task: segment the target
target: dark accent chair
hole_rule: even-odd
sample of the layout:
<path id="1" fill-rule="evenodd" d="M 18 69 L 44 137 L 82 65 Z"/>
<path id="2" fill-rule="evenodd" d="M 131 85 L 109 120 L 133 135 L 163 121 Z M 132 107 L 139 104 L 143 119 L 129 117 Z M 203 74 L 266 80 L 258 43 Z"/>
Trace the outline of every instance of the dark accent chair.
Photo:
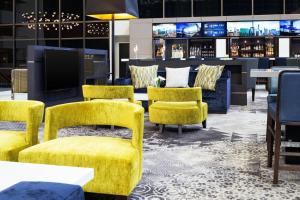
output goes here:
<path id="1" fill-rule="evenodd" d="M 227 70 L 224 70 L 222 74 L 220 79 L 217 81 L 216 86 L 216 91 L 203 90 L 202 93 L 203 98 L 203 102 L 206 102 L 208 105 L 208 109 L 209 113 L 219 113 L 226 114 L 231 104 L 231 72 Z M 194 70 L 190 70 L 189 81 L 189 86 L 193 88 L 198 71 Z M 130 77 L 126 78 L 118 79 L 115 82 L 116 85 L 132 85 L 132 82 Z M 145 88 L 141 88 L 143 89 L 135 89 L 135 93 L 147 93 L 147 89 Z M 159 69 L 158 74 L 159 76 L 166 77 L 166 72 Z M 143 102 L 143 106 L 146 110 L 148 107 L 148 102 Z"/>
<path id="2" fill-rule="evenodd" d="M 263 57 L 265 58 L 259 58 L 258 65 L 258 69 L 269 69 L 270 67 L 270 63 L 269 58 Z M 265 85 L 266 89 L 268 89 L 268 78 L 257 78 L 256 83 L 257 84 L 261 84 Z"/>
<path id="3" fill-rule="evenodd" d="M 273 102 L 269 102 L 268 108 L 267 127 L 267 138 L 268 160 L 268 166 L 271 167 L 272 165 L 273 155 L 274 153 L 274 168 L 273 183 L 276 184 L 278 183 L 279 170 L 285 170 L 300 171 L 300 166 L 280 165 L 279 162 L 280 156 L 300 156 L 300 153 L 290 152 L 280 152 L 280 147 L 287 147 L 292 148 L 298 145 L 294 142 L 285 142 L 281 140 L 285 138 L 282 137 L 281 126 L 283 125 L 300 126 L 300 93 L 296 91 L 298 91 L 300 87 L 300 71 L 282 71 L 279 76 L 278 93 L 277 100 Z M 273 153 L 273 148 L 275 142 L 275 149 Z"/>

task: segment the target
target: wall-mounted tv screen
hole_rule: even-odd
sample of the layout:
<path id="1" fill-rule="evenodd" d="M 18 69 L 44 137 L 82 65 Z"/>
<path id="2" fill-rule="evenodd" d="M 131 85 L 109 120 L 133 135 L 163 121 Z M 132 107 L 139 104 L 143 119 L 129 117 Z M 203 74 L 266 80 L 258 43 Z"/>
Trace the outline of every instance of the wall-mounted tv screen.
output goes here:
<path id="1" fill-rule="evenodd" d="M 251 21 L 246 21 L 244 22 L 228 22 L 227 25 L 227 35 L 230 36 L 236 36 L 245 37 L 254 36 L 254 31 L 253 22 Z"/>
<path id="2" fill-rule="evenodd" d="M 225 22 L 206 22 L 202 23 L 203 36 L 206 37 L 223 37 L 227 36 L 227 26 L 226 28 L 227 23 Z"/>
<path id="3" fill-rule="evenodd" d="M 199 37 L 201 37 L 201 23 L 177 23 L 176 25 L 176 29 L 177 37 L 182 38 Z"/>
<path id="4" fill-rule="evenodd" d="M 45 84 L 45 90 L 48 91 L 60 90 L 74 88 L 79 87 L 80 77 L 79 73 L 80 69 L 80 62 L 79 55 L 78 51 L 62 50 L 45 50 L 44 56 L 45 56 L 44 72 Z"/>
<path id="5" fill-rule="evenodd" d="M 280 22 L 278 21 L 255 21 L 253 22 L 254 30 L 254 36 L 279 36 L 280 34 Z"/>
<path id="6" fill-rule="evenodd" d="M 153 37 L 160 38 L 176 38 L 176 24 L 154 24 L 153 27 Z"/>
<path id="7" fill-rule="evenodd" d="M 283 20 L 281 21 L 280 22 L 280 35 L 283 36 L 295 36 L 300 35 L 300 20 Z"/>

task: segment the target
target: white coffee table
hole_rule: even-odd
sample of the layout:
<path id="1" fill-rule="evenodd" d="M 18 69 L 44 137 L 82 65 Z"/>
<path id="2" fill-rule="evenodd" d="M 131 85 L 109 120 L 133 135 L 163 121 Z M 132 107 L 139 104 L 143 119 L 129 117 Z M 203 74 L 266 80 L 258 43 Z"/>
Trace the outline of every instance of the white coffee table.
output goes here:
<path id="1" fill-rule="evenodd" d="M 94 169 L 90 168 L 69 167 L 63 166 L 59 166 L 39 164 L 20 163 L 14 162 L 4 162 L 0 161 L 0 191 L 5 189 L 22 181 L 48 182 L 69 184 L 74 185 L 78 185 L 82 187 L 94 178 Z"/>

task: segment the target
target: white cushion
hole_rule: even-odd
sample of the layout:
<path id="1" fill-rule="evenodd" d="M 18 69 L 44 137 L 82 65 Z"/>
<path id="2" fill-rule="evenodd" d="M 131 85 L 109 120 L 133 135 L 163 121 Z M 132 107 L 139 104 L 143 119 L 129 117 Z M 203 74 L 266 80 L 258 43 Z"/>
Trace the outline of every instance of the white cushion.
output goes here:
<path id="1" fill-rule="evenodd" d="M 182 88 L 189 87 L 188 84 L 189 79 L 190 67 L 185 67 L 187 68 L 166 68 L 166 87 L 171 88 L 179 87 Z"/>

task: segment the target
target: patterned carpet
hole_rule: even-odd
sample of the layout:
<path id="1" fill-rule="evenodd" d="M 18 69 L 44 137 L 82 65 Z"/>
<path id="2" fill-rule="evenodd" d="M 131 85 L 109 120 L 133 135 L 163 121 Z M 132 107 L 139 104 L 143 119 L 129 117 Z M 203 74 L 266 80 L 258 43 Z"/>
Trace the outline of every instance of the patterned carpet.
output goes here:
<path id="1" fill-rule="evenodd" d="M 192 199 L 201 200 L 217 199 L 264 200 L 271 199 L 290 200 L 300 200 L 300 173 L 284 172 L 280 174 L 280 186 L 272 186 L 272 170 L 266 167 L 266 145 L 265 140 L 266 118 L 266 93 L 262 91 L 258 91 L 257 97 L 254 103 L 249 100 L 249 105 L 244 107 L 240 106 L 232 106 L 230 112 L 226 115 L 213 114 L 208 116 L 208 129 L 202 129 L 201 126 L 185 126 L 181 137 L 177 135 L 177 127 L 167 127 L 163 134 L 159 134 L 157 127 L 147 122 L 148 117 L 146 114 L 146 121 L 144 137 L 144 166 L 143 179 L 133 192 L 130 199 L 137 199 L 158 200 L 162 199 L 179 200 L 188 200 Z M 100 135 L 109 136 L 113 135 L 126 138 L 130 138 L 131 134 L 129 130 L 118 128 L 113 132 L 108 128 L 99 128 L 97 131 L 90 127 L 76 127 L 61 130 L 59 134 L 61 137 L 73 135 Z M 21 124 L 17 128 L 22 128 Z M 42 138 L 42 128 L 40 136 Z M 16 128 L 15 125 L 10 128 Z"/>

